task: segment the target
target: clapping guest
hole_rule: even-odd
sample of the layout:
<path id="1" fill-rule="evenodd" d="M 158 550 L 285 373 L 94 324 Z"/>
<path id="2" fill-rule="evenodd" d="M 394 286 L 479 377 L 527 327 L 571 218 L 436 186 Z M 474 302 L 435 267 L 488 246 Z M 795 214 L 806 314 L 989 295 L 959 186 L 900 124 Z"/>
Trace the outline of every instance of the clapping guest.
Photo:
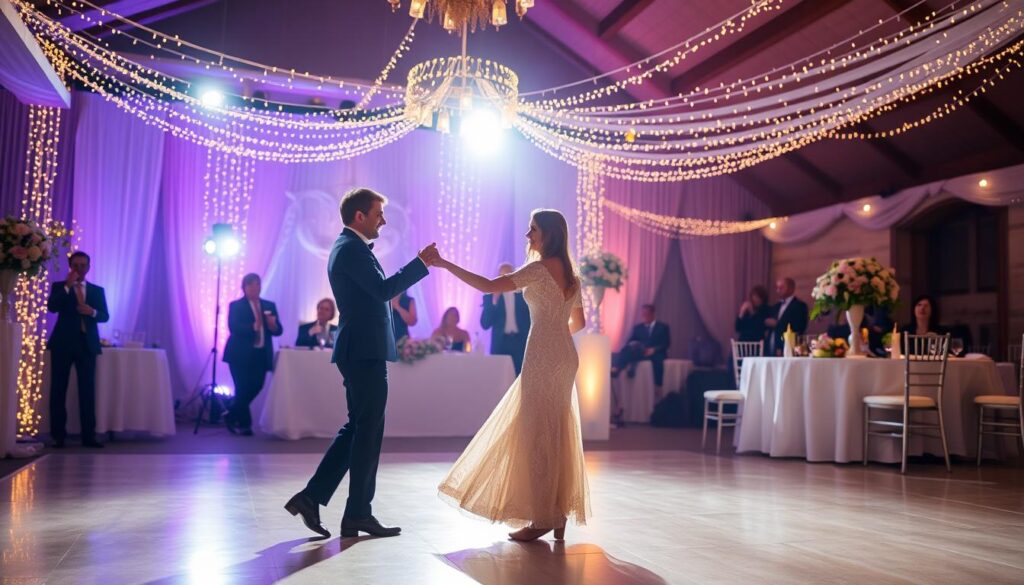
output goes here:
<path id="1" fill-rule="evenodd" d="M 527 337 L 531 322 L 528 306 L 525 301 L 522 291 L 509 291 L 501 293 L 484 295 L 480 322 L 481 328 L 491 330 L 490 354 L 495 355 L 509 355 L 512 359 L 516 373 L 520 374 L 525 351 Z M 505 276 L 513 272 L 513 266 L 507 262 L 499 265 L 499 276 Z"/>
<path id="2" fill-rule="evenodd" d="M 281 335 L 283 330 L 278 317 L 276 306 L 273 302 L 260 298 L 261 280 L 257 274 L 250 273 L 244 276 L 242 282 L 243 297 L 232 302 L 229 308 L 228 323 L 230 334 L 225 347 L 223 361 L 228 363 L 235 385 L 235 398 L 225 419 L 229 432 L 252 436 L 250 405 L 264 386 L 267 373 L 273 369 L 273 346 L 272 337 Z"/>
<path id="3" fill-rule="evenodd" d="M 455 351 L 465 351 L 469 344 L 470 338 L 468 331 L 457 327 L 461 317 L 456 307 L 449 307 L 444 313 L 442 318 L 441 325 L 433 331 L 433 337 L 441 336 L 449 340 L 451 349 Z"/>
<path id="4" fill-rule="evenodd" d="M 416 304 L 414 299 L 404 291 L 397 297 L 393 298 L 390 302 L 392 314 L 392 318 L 395 340 L 398 340 L 409 336 L 409 328 L 415 325 L 418 321 Z"/>
<path id="5" fill-rule="evenodd" d="M 768 292 L 763 286 L 755 286 L 749 291 L 747 300 L 741 305 L 734 325 L 738 341 L 750 341 L 754 342 L 763 340 L 768 330 L 766 322 L 771 316 L 771 310 L 768 304 Z"/>
<path id="6" fill-rule="evenodd" d="M 78 388 L 79 412 L 82 443 L 85 447 L 99 448 L 103 446 L 95 438 L 96 417 L 95 412 L 95 376 L 97 356 L 102 353 L 97 324 L 109 321 L 104 289 L 84 279 L 92 263 L 86 252 L 77 251 L 69 257 L 69 272 L 65 280 L 52 283 L 47 303 L 48 312 L 58 313 L 56 324 L 48 341 L 51 362 L 50 413 L 51 437 L 56 448 L 64 447 L 66 435 L 66 396 L 72 366 L 76 369 Z"/>
<path id="7" fill-rule="evenodd" d="M 299 325 L 297 338 L 295 343 L 296 347 L 333 347 L 337 326 L 331 323 L 337 314 L 333 299 L 325 298 L 317 303 L 317 320 L 313 322 Z"/>
<path id="8" fill-rule="evenodd" d="M 808 325 L 809 312 L 807 304 L 795 296 L 796 285 L 793 278 L 779 278 L 776 283 L 776 292 L 780 300 L 771 310 L 771 316 L 764 322 L 769 331 L 769 340 L 768 355 L 781 355 L 784 347 L 782 335 L 791 327 L 792 331 L 799 335 L 805 333 Z"/>

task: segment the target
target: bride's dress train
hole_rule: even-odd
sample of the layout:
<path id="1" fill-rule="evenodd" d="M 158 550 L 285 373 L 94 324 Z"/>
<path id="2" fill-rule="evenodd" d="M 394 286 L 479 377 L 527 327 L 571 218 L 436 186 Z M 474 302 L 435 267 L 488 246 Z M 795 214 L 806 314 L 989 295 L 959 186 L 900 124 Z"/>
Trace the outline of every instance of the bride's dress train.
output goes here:
<path id="1" fill-rule="evenodd" d="M 579 289 L 567 299 L 547 268 L 539 262 L 532 262 L 511 275 L 516 287 L 524 290 L 524 298 L 530 308 L 531 324 L 521 373 L 439 486 L 439 493 L 443 499 L 477 516 L 512 526 L 558 527 L 567 519 L 583 525 L 589 512 L 589 498 L 574 380 L 578 367 L 578 358 L 568 325 L 571 310 L 583 305 Z"/>

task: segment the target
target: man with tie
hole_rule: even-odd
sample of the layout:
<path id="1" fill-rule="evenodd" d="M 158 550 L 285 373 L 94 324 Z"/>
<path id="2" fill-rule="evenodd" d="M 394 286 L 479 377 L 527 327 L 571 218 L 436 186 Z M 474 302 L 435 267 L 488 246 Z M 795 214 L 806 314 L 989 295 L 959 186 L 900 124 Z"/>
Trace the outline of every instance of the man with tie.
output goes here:
<path id="1" fill-rule="evenodd" d="M 107 322 L 109 317 L 103 288 L 86 282 L 85 277 L 90 268 L 90 257 L 84 252 L 78 251 L 69 256 L 69 272 L 65 280 L 53 282 L 47 303 L 48 312 L 58 313 L 57 322 L 48 341 L 51 363 L 50 410 L 51 437 L 56 448 L 64 447 L 66 435 L 66 396 L 72 365 L 77 374 L 82 444 L 87 447 L 101 448 L 95 437 L 95 374 L 97 357 L 101 352 L 97 323 Z"/>
<path id="2" fill-rule="evenodd" d="M 295 345 L 297 347 L 333 347 L 337 326 L 329 322 L 335 318 L 336 312 L 334 301 L 330 298 L 324 298 L 317 303 L 317 321 L 300 325 Z"/>
<path id="3" fill-rule="evenodd" d="M 230 410 L 225 418 L 228 430 L 234 434 L 240 433 L 245 436 L 252 436 L 250 405 L 263 387 L 267 373 L 273 369 L 273 346 L 272 337 L 281 335 L 283 330 L 278 318 L 276 306 L 273 302 L 260 298 L 261 280 L 257 274 L 251 273 L 244 276 L 242 282 L 243 297 L 232 302 L 229 307 L 228 324 L 230 334 L 225 347 L 223 361 L 228 363 L 235 386 L 235 396 Z"/>
<path id="4" fill-rule="evenodd" d="M 768 355 L 782 355 L 784 344 L 782 336 L 790 326 L 797 335 L 803 335 L 807 329 L 809 312 L 807 304 L 795 297 L 795 281 L 791 278 L 779 278 L 776 283 L 776 292 L 780 300 L 772 309 L 771 314 L 772 316 L 765 320 L 765 324 L 768 329 Z"/>
<path id="5" fill-rule="evenodd" d="M 491 329 L 491 339 L 490 354 L 495 355 L 508 355 L 512 357 L 516 373 L 520 374 L 530 323 L 529 309 L 521 291 L 510 291 L 505 293 L 484 295 L 480 324 L 483 329 Z M 499 275 L 504 276 L 513 273 L 513 266 L 507 262 L 499 265 Z"/>
<path id="6" fill-rule="evenodd" d="M 646 360 L 651 360 L 655 384 L 657 388 L 656 395 L 660 396 L 660 390 L 663 384 L 664 364 L 670 344 L 670 329 L 668 325 L 656 320 L 656 312 L 654 304 L 644 304 L 641 309 L 641 322 L 634 326 L 630 337 L 626 344 L 617 355 L 611 373 L 613 377 L 617 377 L 621 370 L 626 369 L 628 377 L 633 377 L 636 363 Z"/>

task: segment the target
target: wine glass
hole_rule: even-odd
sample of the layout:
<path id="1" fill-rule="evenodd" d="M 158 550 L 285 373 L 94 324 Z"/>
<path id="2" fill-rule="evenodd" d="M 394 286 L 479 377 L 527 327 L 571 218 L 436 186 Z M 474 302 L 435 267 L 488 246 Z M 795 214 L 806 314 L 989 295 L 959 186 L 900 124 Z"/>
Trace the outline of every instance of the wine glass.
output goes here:
<path id="1" fill-rule="evenodd" d="M 951 353 L 958 357 L 962 356 L 964 351 L 964 340 L 961 338 L 952 338 L 950 348 Z"/>
<path id="2" fill-rule="evenodd" d="M 324 335 L 320 334 L 316 337 L 318 345 L 321 350 L 325 348 L 326 346 L 326 341 L 327 341 Z"/>

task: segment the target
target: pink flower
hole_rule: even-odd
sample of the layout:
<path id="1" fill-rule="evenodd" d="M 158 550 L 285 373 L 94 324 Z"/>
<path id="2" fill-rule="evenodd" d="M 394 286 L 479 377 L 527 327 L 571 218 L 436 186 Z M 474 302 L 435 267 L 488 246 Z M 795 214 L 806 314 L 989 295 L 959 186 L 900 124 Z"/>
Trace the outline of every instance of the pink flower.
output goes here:
<path id="1" fill-rule="evenodd" d="M 838 294 L 838 290 L 837 286 L 833 285 L 831 285 L 825 288 L 825 294 L 828 296 L 834 297 Z"/>
<path id="2" fill-rule="evenodd" d="M 28 259 L 34 262 L 38 260 L 41 256 L 42 252 L 38 246 L 33 246 L 28 249 Z"/>
<path id="3" fill-rule="evenodd" d="M 22 260 L 28 257 L 28 251 L 25 247 L 19 246 L 15 246 L 11 248 L 10 253 L 13 257 L 19 260 Z"/>
<path id="4" fill-rule="evenodd" d="M 14 227 L 13 231 L 16 235 L 20 236 L 24 236 L 29 235 L 32 231 L 30 227 L 26 224 L 22 223 L 17 223 Z"/>

